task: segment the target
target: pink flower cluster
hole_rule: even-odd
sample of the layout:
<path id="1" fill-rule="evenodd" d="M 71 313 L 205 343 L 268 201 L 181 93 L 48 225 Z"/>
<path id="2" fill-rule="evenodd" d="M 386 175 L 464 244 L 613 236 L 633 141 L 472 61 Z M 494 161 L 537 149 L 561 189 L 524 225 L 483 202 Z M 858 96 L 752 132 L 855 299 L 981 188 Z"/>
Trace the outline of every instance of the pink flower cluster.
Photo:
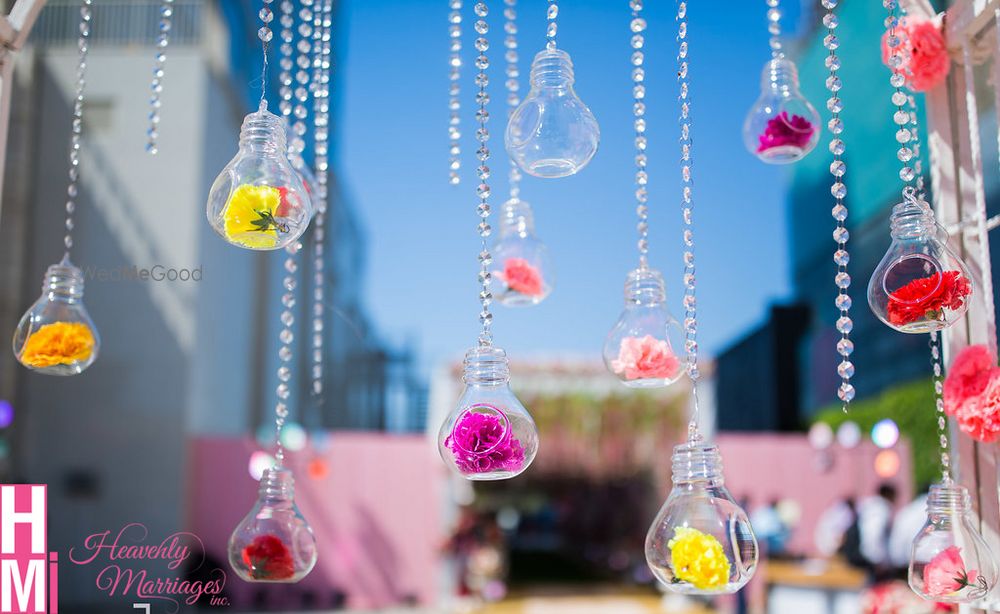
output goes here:
<path id="1" fill-rule="evenodd" d="M 623 339 L 620 345 L 618 358 L 612 361 L 612 369 L 614 373 L 623 376 L 626 380 L 647 379 L 672 379 L 677 376 L 680 365 L 680 360 L 671 350 L 670 346 L 666 341 L 657 339 L 649 334 L 642 337 L 627 337 Z"/>
<path id="2" fill-rule="evenodd" d="M 544 292 L 544 286 L 542 276 L 538 268 L 534 266 L 526 259 L 513 257 L 508 259 L 504 262 L 504 271 L 496 273 L 497 277 L 503 280 L 512 291 L 528 296 L 541 296 Z"/>
<path id="3" fill-rule="evenodd" d="M 942 597 L 949 596 L 967 587 L 976 585 L 979 578 L 978 570 L 967 570 L 959 547 L 952 546 L 937 554 L 932 560 L 927 563 L 923 570 L 924 592 L 928 595 L 935 597 Z"/>
<path id="4" fill-rule="evenodd" d="M 759 137 L 758 153 L 777 147 L 788 146 L 796 147 L 801 149 L 806 147 L 814 134 L 815 128 L 809 120 L 799 115 L 789 115 L 786 110 L 768 120 L 764 132 Z"/>
<path id="5" fill-rule="evenodd" d="M 991 351 L 985 345 L 973 345 L 962 350 L 954 360 L 944 383 L 943 395 L 945 412 L 949 415 L 955 417 L 960 429 L 976 440 L 985 443 L 991 443 L 1000 439 L 1000 370 Z"/>
<path id="6" fill-rule="evenodd" d="M 933 20 L 917 20 L 907 17 L 902 20 L 895 33 L 900 40 L 900 45 L 896 50 L 902 60 L 902 64 L 893 71 L 904 76 L 910 89 L 919 92 L 929 91 L 944 82 L 950 70 L 951 62 L 944 36 L 940 25 Z M 891 68 L 889 61 L 893 50 L 888 45 L 889 31 L 882 37 L 882 58 L 884 63 Z"/>
<path id="7" fill-rule="evenodd" d="M 478 474 L 502 471 L 518 471 L 523 467 L 525 452 L 520 441 L 513 437 L 507 420 L 502 418 L 497 409 L 495 413 L 483 413 L 470 410 L 465 412 L 456 423 L 451 434 L 445 441 L 445 446 L 452 451 L 457 468 L 464 474 Z"/>

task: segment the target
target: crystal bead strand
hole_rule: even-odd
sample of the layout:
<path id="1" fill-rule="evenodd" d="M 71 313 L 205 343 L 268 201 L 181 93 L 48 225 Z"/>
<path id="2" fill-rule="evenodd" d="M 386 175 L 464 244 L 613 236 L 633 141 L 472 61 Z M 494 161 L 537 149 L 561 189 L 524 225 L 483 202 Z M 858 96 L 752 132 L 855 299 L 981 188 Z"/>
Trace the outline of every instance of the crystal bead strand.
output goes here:
<path id="1" fill-rule="evenodd" d="M 547 19 L 547 25 L 546 32 L 547 42 L 546 47 L 550 50 L 554 50 L 558 47 L 556 43 L 558 8 L 557 0 L 548 0 Z"/>
<path id="2" fill-rule="evenodd" d="M 492 345 L 491 323 L 493 318 L 490 308 L 492 294 L 490 290 L 492 278 L 488 268 L 492 262 L 492 256 L 488 248 L 487 240 L 492 230 L 489 223 L 490 207 L 488 200 L 490 195 L 490 187 L 487 182 L 491 172 L 487 164 L 490 157 L 490 151 L 488 146 L 489 132 L 487 128 L 489 96 L 487 92 L 488 78 L 486 71 L 489 66 L 489 61 L 486 53 L 490 45 L 486 37 L 489 30 L 488 24 L 485 19 L 488 14 L 488 8 L 485 2 L 478 1 L 474 8 L 477 18 L 475 29 L 478 35 L 474 45 L 479 53 L 476 60 L 477 74 L 475 81 L 479 89 L 476 96 L 478 107 L 476 115 L 478 126 L 476 138 L 480 144 L 476 154 L 480 164 L 477 171 L 480 182 L 476 189 L 480 200 L 476 210 L 482 221 L 478 224 L 478 232 L 481 238 L 480 269 L 478 277 L 481 284 L 480 299 L 481 304 L 480 321 L 482 327 L 479 339 L 480 346 L 487 347 Z"/>
<path id="3" fill-rule="evenodd" d="M 689 439 L 701 438 L 698 431 L 699 409 L 697 387 L 699 377 L 697 333 L 697 312 L 693 218 L 693 196 L 691 118 L 691 100 L 689 94 L 688 40 L 686 15 L 687 3 L 682 0 L 678 4 L 677 16 L 678 28 L 677 78 L 679 87 L 680 163 L 682 186 L 682 205 L 684 258 L 684 291 L 683 302 L 685 314 L 684 322 L 685 348 L 687 355 L 687 373 L 692 382 L 694 409 L 689 427 Z"/>
<path id="4" fill-rule="evenodd" d="M 850 381 L 856 369 L 849 359 L 854 350 L 854 342 L 849 338 L 854 325 L 849 312 L 853 302 L 848 292 L 851 282 L 848 267 L 850 256 L 847 246 L 850 234 L 846 227 L 848 209 L 845 204 L 846 188 L 843 178 L 846 173 L 846 165 L 842 158 L 845 151 L 845 144 L 841 137 L 844 128 L 841 116 L 843 102 L 839 94 L 843 84 L 839 75 L 840 61 L 837 52 L 839 42 L 835 31 L 839 24 L 835 11 L 840 0 L 822 0 L 822 5 L 827 11 L 822 21 L 828 32 L 822 41 L 828 52 L 825 65 L 829 71 L 825 86 L 831 92 L 826 105 L 832 116 L 827 125 L 831 133 L 829 149 L 834 158 L 828 169 L 833 178 L 831 194 L 835 200 L 831 213 L 837 224 L 832 237 L 838 245 L 833 258 L 837 268 L 835 283 L 837 290 L 835 306 L 840 313 L 835 326 L 840 335 L 835 348 L 841 359 L 836 371 L 841 380 L 837 394 L 842 403 L 842 409 L 846 413 L 856 393 Z"/>
<path id="5" fill-rule="evenodd" d="M 293 12 L 294 8 L 290 0 L 284 0 L 280 3 L 281 15 L 278 22 L 281 26 L 280 36 L 281 40 L 279 66 L 279 109 L 281 114 L 287 121 L 290 117 L 292 108 L 291 102 L 292 96 L 292 77 L 291 70 L 293 65 L 292 58 L 293 24 L 294 26 Z M 290 158 L 293 153 L 293 146 L 289 143 L 288 147 Z"/>
<path id="6" fill-rule="evenodd" d="M 78 58 L 77 77 L 74 102 L 71 143 L 69 158 L 70 164 L 68 174 L 69 179 L 67 193 L 64 245 L 66 250 L 65 256 L 68 260 L 73 243 L 72 233 L 74 226 L 74 216 L 78 191 L 78 185 L 84 94 L 92 15 L 92 0 L 83 0 L 81 4 L 78 43 Z"/>
<path id="7" fill-rule="evenodd" d="M 766 0 L 768 8 L 767 14 L 768 24 L 768 29 L 770 36 L 769 44 L 772 51 L 772 58 L 779 59 L 784 57 L 783 46 L 781 40 L 781 24 L 780 26 L 781 13 L 779 5 L 779 0 Z"/>
<path id="8" fill-rule="evenodd" d="M 461 56 L 462 44 L 462 0 L 449 0 L 449 31 L 450 45 L 449 68 L 449 122 L 448 131 L 450 144 L 449 149 L 449 183 L 457 186 L 460 182 L 459 171 L 461 167 L 460 128 L 460 77 L 462 62 Z"/>
<path id="9" fill-rule="evenodd" d="M 295 322 L 293 311 L 295 304 L 295 292 L 297 285 L 295 274 L 298 268 L 296 256 L 301 247 L 301 242 L 295 241 L 286 248 L 287 257 L 284 262 L 285 275 L 282 281 L 284 292 L 281 298 L 282 308 L 280 315 L 281 329 L 279 333 L 280 346 L 278 353 L 280 363 L 277 373 L 279 382 L 276 388 L 277 400 L 275 406 L 276 441 L 277 449 L 275 457 L 279 467 L 284 463 L 284 449 L 281 439 L 282 430 L 289 413 L 287 402 L 290 396 L 290 382 L 293 374 L 290 365 L 293 357 L 292 344 L 294 340 L 293 326 Z"/>
<path id="10" fill-rule="evenodd" d="M 508 118 L 512 115 L 521 101 L 519 94 L 519 69 L 518 65 L 519 57 L 518 53 L 516 0 L 505 0 L 504 14 L 505 18 L 505 41 L 506 79 L 505 84 L 507 92 Z M 511 158 L 509 176 L 509 191 L 510 199 L 518 199 L 520 190 L 519 186 L 522 175 L 516 162 Z"/>
<path id="11" fill-rule="evenodd" d="M 898 175 L 904 184 L 902 191 L 904 198 L 912 199 L 914 195 L 914 189 L 911 184 L 915 178 L 916 174 L 914 169 L 909 163 L 913 157 L 913 151 L 908 145 L 913 137 L 909 127 L 912 118 L 910 112 L 905 108 L 908 104 L 908 97 L 902 89 L 906 82 L 905 77 L 900 71 L 903 61 L 900 51 L 902 41 L 897 34 L 899 19 L 897 12 L 898 5 L 897 0 L 883 0 L 883 6 L 887 9 L 888 15 L 886 25 L 889 31 L 887 41 L 890 52 L 888 63 L 892 72 L 890 83 L 894 90 L 891 99 L 896 108 L 892 118 L 897 127 L 896 138 L 899 148 L 896 154 L 902 165 Z"/>
<path id="12" fill-rule="evenodd" d="M 632 65 L 634 130 L 635 162 L 636 166 L 635 181 L 635 194 L 636 202 L 639 262 L 641 269 L 647 269 L 648 239 L 648 228 L 647 157 L 645 152 L 647 147 L 645 109 L 644 60 L 644 32 L 647 25 L 641 14 L 643 7 L 643 0 L 630 0 L 630 7 L 633 15 L 629 26 L 632 33 L 630 44 L 634 50 L 631 59 Z"/>
<path id="13" fill-rule="evenodd" d="M 314 158 L 317 183 L 317 212 L 314 220 L 313 253 L 313 276 L 312 347 L 311 392 L 319 407 L 322 403 L 324 363 L 323 338 L 325 323 L 325 218 L 327 210 L 328 189 L 327 184 L 329 117 L 329 92 L 331 61 L 332 0 L 322 0 L 322 30 L 320 38 L 319 73 L 314 95 Z"/>
<path id="14" fill-rule="evenodd" d="M 172 21 L 174 0 L 161 0 L 159 30 L 156 44 L 157 48 L 151 85 L 150 111 L 148 116 L 149 122 L 149 127 L 147 131 L 147 138 L 146 151 L 155 156 L 158 152 L 158 128 L 160 120 L 159 111 L 161 107 L 162 81 L 164 74 L 164 67 L 166 59 L 166 50 L 169 44 L 169 34 L 172 28 Z"/>
<path id="15" fill-rule="evenodd" d="M 269 7 L 273 0 L 262 0 L 263 6 L 259 11 L 258 15 L 263 25 L 258 31 L 258 37 L 262 43 L 262 61 L 261 84 L 261 95 L 260 100 L 262 104 L 266 104 L 268 61 L 269 44 L 273 37 L 273 33 L 269 25 L 273 18 L 273 13 Z"/>
<path id="16" fill-rule="evenodd" d="M 938 331 L 931 331 L 929 342 L 934 378 L 935 404 L 937 415 L 938 438 L 942 476 L 942 481 L 946 484 L 951 481 L 951 468 L 949 448 L 948 425 L 944 410 L 943 391 L 943 363 Z"/>

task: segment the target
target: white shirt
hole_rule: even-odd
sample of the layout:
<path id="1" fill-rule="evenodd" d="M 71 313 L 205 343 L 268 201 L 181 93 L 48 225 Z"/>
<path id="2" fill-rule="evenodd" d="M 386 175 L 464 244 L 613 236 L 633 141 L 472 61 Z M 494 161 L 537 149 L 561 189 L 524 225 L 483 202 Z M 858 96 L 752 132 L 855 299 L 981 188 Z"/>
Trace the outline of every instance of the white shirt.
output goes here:
<path id="1" fill-rule="evenodd" d="M 876 565 L 888 563 L 888 549 L 889 529 L 893 514 L 891 504 L 881 496 L 874 496 L 862 500 L 858 506 L 858 517 L 861 547 L 861 553 L 869 563 Z"/>

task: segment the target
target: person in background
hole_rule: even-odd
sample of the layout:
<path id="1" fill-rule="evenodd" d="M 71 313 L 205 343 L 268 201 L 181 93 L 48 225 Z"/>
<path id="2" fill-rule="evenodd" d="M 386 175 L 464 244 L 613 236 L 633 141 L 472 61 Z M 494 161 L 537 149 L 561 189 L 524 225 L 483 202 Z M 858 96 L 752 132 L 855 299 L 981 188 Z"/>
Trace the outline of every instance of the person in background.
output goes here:
<path id="1" fill-rule="evenodd" d="M 897 572 L 904 573 L 909 565 L 913 540 L 922 528 L 927 518 L 926 513 L 927 490 L 925 489 L 913 501 L 901 508 L 894 518 L 888 541 L 888 554 L 891 565 L 896 568 Z"/>
<path id="2" fill-rule="evenodd" d="M 778 499 L 772 498 L 767 504 L 756 509 L 752 514 L 750 520 L 763 551 L 766 556 L 773 557 L 784 555 L 790 531 L 778 512 Z"/>
<path id="3" fill-rule="evenodd" d="M 846 533 L 856 521 L 856 511 L 853 499 L 845 498 L 837 500 L 823 511 L 817 522 L 814 534 L 814 541 L 819 552 L 825 556 L 831 557 L 838 553 L 843 553 L 843 549 Z"/>
<path id="4" fill-rule="evenodd" d="M 889 557 L 888 546 L 897 495 L 895 487 L 888 483 L 883 483 L 879 487 L 876 495 L 863 499 L 858 506 L 858 528 L 860 540 L 860 552 L 867 563 L 874 578 L 878 580 L 890 575 L 892 566 Z"/>

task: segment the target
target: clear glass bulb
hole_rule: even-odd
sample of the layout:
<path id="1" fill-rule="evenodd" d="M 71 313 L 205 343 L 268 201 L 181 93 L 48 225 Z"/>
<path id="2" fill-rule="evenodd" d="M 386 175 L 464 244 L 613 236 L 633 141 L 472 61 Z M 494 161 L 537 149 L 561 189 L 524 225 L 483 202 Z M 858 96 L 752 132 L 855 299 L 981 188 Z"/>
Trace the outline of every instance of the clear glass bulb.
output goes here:
<path id="1" fill-rule="evenodd" d="M 800 92 L 797 68 L 792 61 L 782 57 L 770 60 L 764 67 L 761 80 L 761 94 L 750 110 L 744 122 L 743 135 L 747 149 L 765 163 L 779 164 L 792 163 L 804 157 L 815 148 L 820 136 L 820 117 L 816 110 Z"/>
<path id="2" fill-rule="evenodd" d="M 947 234 L 936 221 L 932 211 L 927 203 L 914 197 L 894 206 L 890 220 L 892 243 L 873 273 L 868 285 L 868 302 L 874 314 L 890 327 L 905 333 L 924 333 L 943 329 L 957 322 L 967 310 L 975 289 L 972 274 L 960 258 L 947 244 Z"/>
<path id="3" fill-rule="evenodd" d="M 746 512 L 738 505 L 724 485 L 721 458 L 718 448 L 697 439 L 675 446 L 673 453 L 673 487 L 648 532 L 645 544 L 647 563 L 654 574 L 669 590 L 680 593 L 709 595 L 734 593 L 744 586 L 754 574 L 758 559 L 758 545 Z"/>
<path id="4" fill-rule="evenodd" d="M 683 347 L 683 330 L 667 309 L 665 284 L 661 272 L 641 266 L 629 273 L 625 285 L 625 307 L 620 317 L 607 336 L 603 349 L 603 357 L 607 368 L 629 387 L 640 388 L 664 387 L 678 381 L 684 373 L 683 360 L 674 349 Z"/>
<path id="5" fill-rule="evenodd" d="M 233 531 L 228 544 L 228 555 L 230 564 L 239 577 L 249 582 L 296 583 L 309 574 L 317 560 L 317 544 L 312 530 L 294 502 L 294 479 L 291 470 L 281 467 L 266 469 L 261 479 L 257 501 L 249 512 Z"/>
<path id="6" fill-rule="evenodd" d="M 13 336 L 13 351 L 19 362 L 27 368 L 49 375 L 76 375 L 88 368 L 97 358 L 100 347 L 100 336 L 83 302 L 84 278 L 82 271 L 70 262 L 67 254 L 60 263 L 48 267 L 43 282 L 41 295 L 22 317 Z"/>
<path id="7" fill-rule="evenodd" d="M 505 143 L 508 154 L 525 173 L 544 178 L 558 178 L 575 174 L 587 165 L 597 151 L 600 139 L 600 131 L 595 117 L 573 90 L 574 77 L 572 61 L 566 52 L 556 49 L 546 49 L 535 55 L 530 74 L 531 90 L 510 117 L 506 130 Z"/>
<path id="8" fill-rule="evenodd" d="M 931 486 L 927 502 L 927 521 L 913 542 L 908 576 L 911 588 L 920 596 L 933 602 L 968 603 L 982 599 L 997 585 L 998 569 L 993 553 L 974 524 L 970 496 L 964 487 L 948 482 Z"/>
<path id="9" fill-rule="evenodd" d="M 502 349 L 491 347 L 477 347 L 468 351 L 465 356 L 463 378 L 465 389 L 456 407 L 441 426 L 438 439 L 440 453 L 445 462 L 469 480 L 500 480 L 514 477 L 526 470 L 536 455 L 539 442 L 537 427 L 527 410 L 514 395 L 509 386 L 509 366 L 506 354 Z"/>
<path id="10" fill-rule="evenodd" d="M 287 157 L 286 123 L 283 119 L 267 111 L 267 104 L 262 100 L 259 110 L 246 116 L 241 129 L 239 151 L 217 177 L 209 193 L 207 204 L 207 217 L 214 230 L 228 242 L 239 247 L 254 250 L 273 250 L 285 247 L 300 237 L 308 225 L 312 215 L 312 203 L 299 175 Z"/>
<path id="11" fill-rule="evenodd" d="M 529 204 L 516 198 L 511 198 L 501 206 L 498 238 L 492 249 L 493 262 L 495 266 L 492 277 L 500 282 L 500 289 L 493 294 L 504 306 L 525 306 L 538 304 L 551 293 L 554 281 L 551 262 L 547 248 L 535 235 L 532 209 Z"/>

